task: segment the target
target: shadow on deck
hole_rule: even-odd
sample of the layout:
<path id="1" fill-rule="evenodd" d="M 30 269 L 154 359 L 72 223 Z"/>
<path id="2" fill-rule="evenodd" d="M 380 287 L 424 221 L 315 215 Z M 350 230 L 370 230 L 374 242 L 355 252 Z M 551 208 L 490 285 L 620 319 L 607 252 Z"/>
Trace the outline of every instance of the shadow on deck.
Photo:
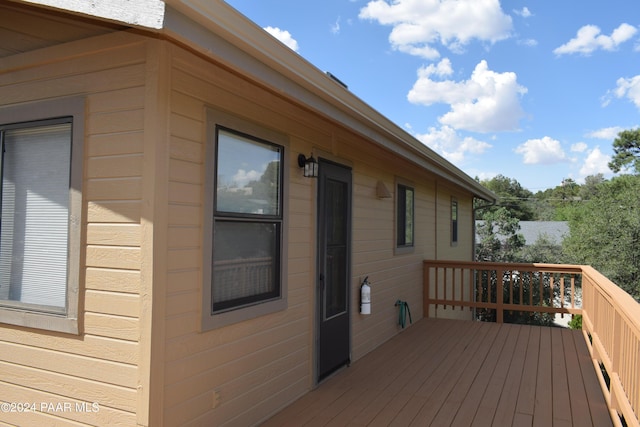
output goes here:
<path id="1" fill-rule="evenodd" d="M 582 333 L 566 329 L 439 319 L 423 319 L 329 379 L 266 422 L 264 426 L 339 425 L 366 426 L 390 425 L 407 426 L 602 426 L 613 425 Z"/>

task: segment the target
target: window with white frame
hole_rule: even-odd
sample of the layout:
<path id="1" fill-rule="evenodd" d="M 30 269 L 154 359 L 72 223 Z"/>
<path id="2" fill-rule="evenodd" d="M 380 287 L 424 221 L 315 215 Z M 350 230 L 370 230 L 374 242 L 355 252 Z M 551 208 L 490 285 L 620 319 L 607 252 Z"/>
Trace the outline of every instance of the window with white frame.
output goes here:
<path id="1" fill-rule="evenodd" d="M 210 113 L 209 138 L 207 149 L 207 190 L 205 236 L 207 243 L 205 255 L 203 310 L 203 328 L 216 327 L 253 317 L 281 308 L 284 299 L 283 288 L 284 184 L 284 147 L 272 133 L 221 113 Z"/>
<path id="2" fill-rule="evenodd" d="M 84 106 L 83 100 L 67 100 L 55 103 L 45 103 L 26 108 L 14 108 L 0 111 L 0 142 L 1 148 L 0 181 L 0 322 L 73 333 L 77 333 L 77 320 L 81 198 L 82 125 L 75 126 Z M 52 118 L 41 118 L 51 111 L 64 111 L 66 106 L 71 115 Z"/>
<path id="3" fill-rule="evenodd" d="M 398 183 L 397 185 L 396 198 L 396 248 L 410 248 L 414 246 L 414 189 L 406 185 Z"/>

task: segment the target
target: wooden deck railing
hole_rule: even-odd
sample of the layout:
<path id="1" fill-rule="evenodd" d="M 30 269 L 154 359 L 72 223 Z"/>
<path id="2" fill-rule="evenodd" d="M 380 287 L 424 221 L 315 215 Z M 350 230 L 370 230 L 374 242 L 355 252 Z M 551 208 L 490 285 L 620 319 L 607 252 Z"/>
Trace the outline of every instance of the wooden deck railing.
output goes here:
<path id="1" fill-rule="evenodd" d="M 623 416 L 628 426 L 640 427 L 640 305 L 632 297 L 593 268 L 585 265 L 582 276 L 583 300 L 583 331 L 591 352 L 607 402 L 611 411 Z"/>
<path id="2" fill-rule="evenodd" d="M 615 425 L 622 425 L 621 418 L 629 426 L 640 427 L 640 305 L 633 298 L 594 269 L 587 266 L 544 264 L 514 264 L 454 261 L 424 261 L 424 317 L 437 317 L 442 310 L 469 310 L 473 313 L 471 317 L 480 320 L 502 322 L 526 322 L 534 317 L 557 313 L 570 315 L 579 314 L 583 316 L 583 333 Z"/>

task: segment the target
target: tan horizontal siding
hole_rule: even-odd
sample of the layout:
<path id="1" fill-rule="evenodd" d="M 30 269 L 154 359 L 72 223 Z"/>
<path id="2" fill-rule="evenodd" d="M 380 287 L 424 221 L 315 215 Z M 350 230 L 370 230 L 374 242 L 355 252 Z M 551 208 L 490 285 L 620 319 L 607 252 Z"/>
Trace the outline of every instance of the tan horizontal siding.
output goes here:
<path id="1" fill-rule="evenodd" d="M 118 177 L 137 177 L 142 175 L 142 154 L 135 154 L 133 155 L 122 155 L 97 157 L 89 158 L 87 165 L 87 172 L 88 178 L 105 178 L 117 176 Z"/>
<path id="2" fill-rule="evenodd" d="M 138 318 L 139 313 L 139 307 L 140 303 L 138 295 L 134 294 L 107 292 L 103 291 L 87 290 L 85 293 L 85 310 L 88 312 L 130 317 Z"/>
<path id="3" fill-rule="evenodd" d="M 10 398 L 18 402 L 36 403 L 39 410 L 41 403 L 45 405 L 45 411 L 29 412 L 8 412 L 2 414 L 3 421 L 16 426 L 37 426 L 66 427 L 73 425 L 136 426 L 136 418 L 134 413 L 117 409 L 104 405 L 98 405 L 99 411 L 75 411 L 76 404 L 83 408 L 82 404 L 87 404 L 90 409 L 94 402 L 88 401 L 83 397 L 73 398 L 53 395 L 46 392 L 0 381 L 0 395 Z M 72 405 L 73 411 L 56 411 L 54 406 L 53 411 L 47 411 L 49 403 L 54 405 L 68 403 Z"/>
<path id="4" fill-rule="evenodd" d="M 199 227 L 191 226 L 170 226 L 168 232 L 168 238 L 172 243 L 172 247 L 176 249 L 181 248 L 188 249 L 199 248 L 201 240 L 201 232 Z"/>
<path id="5" fill-rule="evenodd" d="M 83 397 L 82 399 L 91 402 L 99 402 L 104 406 L 127 411 L 134 411 L 136 389 L 115 386 L 101 382 L 92 381 L 18 365 L 0 362 L 0 368 L 3 372 L 2 381 L 9 384 L 14 384 L 18 386 L 32 388 L 55 395 L 59 399 Z"/>
<path id="6" fill-rule="evenodd" d="M 136 369 L 134 365 L 98 359 L 70 353 L 63 353 L 44 348 L 37 348 L 18 343 L 0 342 L 0 360 L 7 363 L 22 365 L 47 371 L 119 386 L 132 388 L 136 388 Z"/>
<path id="7" fill-rule="evenodd" d="M 140 338 L 141 331 L 138 318 L 116 316 L 111 313 L 107 314 L 86 312 L 84 320 L 84 330 L 86 334 L 110 338 L 137 342 Z"/>
<path id="8" fill-rule="evenodd" d="M 69 74 L 58 78 L 48 74 L 46 81 L 18 83 L 7 85 L 6 75 L 0 75 L 0 95 L 13 99 L 20 103 L 33 99 L 33 91 L 38 89 L 42 91 L 38 95 L 43 99 L 90 93 L 94 91 L 107 91 L 113 88 L 114 82 L 119 82 L 121 89 L 142 84 L 140 76 L 143 69 L 143 65 L 135 65 L 119 68 L 83 73 L 81 79 L 76 74 L 78 69 L 69 69 L 67 62 L 63 63 Z"/>
<path id="9" fill-rule="evenodd" d="M 87 243 L 90 245 L 127 246 L 140 246 L 141 242 L 141 230 L 139 224 L 111 224 L 96 223 L 87 225 Z"/>
<path id="10" fill-rule="evenodd" d="M 143 146 L 146 44 L 137 35 L 120 33 L 56 46 L 3 59 L 10 70 L 0 74 L 0 102 L 10 104 L 84 95 L 86 104 L 83 170 L 83 209 L 80 288 L 79 336 L 43 332 L 36 329 L 0 328 L 0 394 L 5 401 L 99 403 L 99 413 L 85 413 L 74 411 L 52 413 L 33 413 L 16 418 L 11 414 L 0 414 L 0 421 L 20 425 L 135 425 L 140 381 L 137 364 L 140 358 L 140 265 L 142 254 L 141 220 L 144 153 Z"/>
<path id="11" fill-rule="evenodd" d="M 87 289 L 101 290 L 106 291 L 132 293 L 138 293 L 140 290 L 140 272 L 136 270 L 120 270 L 100 268 L 91 267 L 86 269 L 86 277 L 85 285 Z"/>
<path id="12" fill-rule="evenodd" d="M 202 143 L 198 141 L 194 141 L 174 136 L 171 137 L 170 151 L 171 159 L 183 160 L 193 162 L 202 162 Z"/>
<path id="13" fill-rule="evenodd" d="M 140 200 L 142 196 L 142 181 L 140 177 L 113 177 L 111 178 L 90 179 L 86 184 L 85 190 L 86 198 L 91 201 L 134 200 Z"/>
<path id="14" fill-rule="evenodd" d="M 82 340 L 76 339 L 70 339 L 64 336 L 44 335 L 36 331 L 35 332 L 10 329 L 6 329 L 2 331 L 2 341 L 47 349 L 60 352 L 81 355 L 98 359 L 129 364 L 136 364 L 138 357 L 138 347 L 136 343 L 89 335 L 83 336 Z"/>
<path id="15" fill-rule="evenodd" d="M 141 216 L 141 202 L 138 200 L 128 200 L 124 201 L 114 200 L 94 202 L 89 201 L 87 204 L 87 221 L 90 223 L 139 223 Z"/>
<path id="16" fill-rule="evenodd" d="M 126 247 L 104 246 L 88 246 L 86 250 L 86 265 L 89 267 L 96 267 L 122 269 L 130 269 L 135 270 L 140 268 L 141 252 L 139 247 Z"/>
<path id="17" fill-rule="evenodd" d="M 117 155 L 126 155 L 141 154 L 143 151 L 143 133 L 140 129 L 135 131 L 112 134 L 107 134 L 91 135 L 87 138 L 86 149 L 86 154 L 90 157 Z"/>

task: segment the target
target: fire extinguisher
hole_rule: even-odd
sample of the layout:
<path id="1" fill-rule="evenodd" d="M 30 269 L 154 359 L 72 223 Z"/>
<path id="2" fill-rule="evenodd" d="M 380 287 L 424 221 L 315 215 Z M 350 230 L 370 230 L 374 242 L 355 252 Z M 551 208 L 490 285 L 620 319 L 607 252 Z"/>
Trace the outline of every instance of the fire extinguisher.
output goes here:
<path id="1" fill-rule="evenodd" d="M 371 292 L 370 285 L 368 281 L 368 275 L 364 280 L 361 286 L 360 293 L 360 314 L 367 315 L 371 314 Z"/>

